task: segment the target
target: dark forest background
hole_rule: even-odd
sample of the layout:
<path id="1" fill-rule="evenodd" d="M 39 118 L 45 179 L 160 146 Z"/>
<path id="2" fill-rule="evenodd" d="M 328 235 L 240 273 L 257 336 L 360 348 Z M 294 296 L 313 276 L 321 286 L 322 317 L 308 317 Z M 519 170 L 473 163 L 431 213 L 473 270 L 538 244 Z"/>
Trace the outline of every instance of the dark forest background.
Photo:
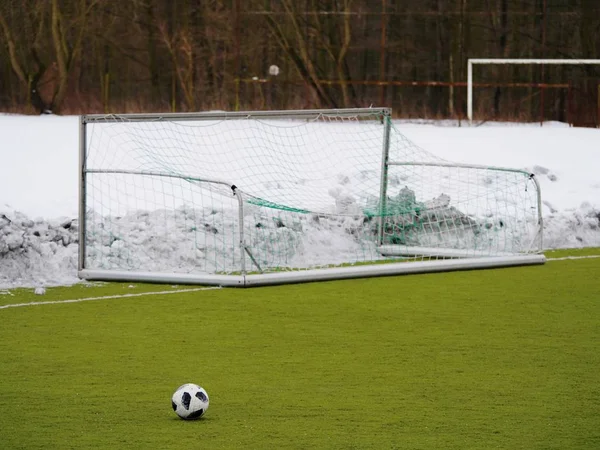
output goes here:
<path id="1" fill-rule="evenodd" d="M 232 110 L 390 106 L 399 117 L 465 118 L 467 58 L 542 58 L 589 59 L 600 58 L 600 0 L 0 0 L 0 111 L 37 114 L 48 110 L 58 114 Z M 558 120 L 596 126 L 600 107 L 600 66 L 538 65 L 475 66 L 474 110 L 476 118 L 531 121 Z"/>

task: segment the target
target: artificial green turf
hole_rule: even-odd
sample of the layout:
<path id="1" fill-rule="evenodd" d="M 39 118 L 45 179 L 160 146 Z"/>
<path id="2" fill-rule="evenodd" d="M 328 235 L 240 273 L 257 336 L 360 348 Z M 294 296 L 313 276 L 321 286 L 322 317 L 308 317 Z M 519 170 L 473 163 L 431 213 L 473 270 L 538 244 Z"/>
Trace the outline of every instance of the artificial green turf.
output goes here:
<path id="1" fill-rule="evenodd" d="M 550 262 L 543 266 L 368 279 L 249 289 L 225 289 L 189 293 L 0 309 L 0 448 L 162 448 L 376 448 L 442 448 L 446 449 L 489 448 L 600 448 L 600 259 Z M 196 382 L 206 387 L 212 401 L 205 417 L 195 422 L 180 421 L 170 408 L 170 395 L 183 382 Z M 32 298 L 36 301 L 172 288 L 168 286 L 105 284 L 97 286 L 62 288 Z M 9 298 L 0 296 L 4 303 L 21 303 L 24 290 Z"/>
<path id="2" fill-rule="evenodd" d="M 196 287 L 192 286 L 161 285 L 146 283 L 128 283 L 86 282 L 82 282 L 72 286 L 67 286 L 47 287 L 45 295 L 36 295 L 34 288 L 20 288 L 9 290 L 0 290 L 0 306 L 21 303 L 32 303 L 52 301 L 60 301 L 102 297 L 106 296 L 139 294 L 146 292 L 164 292 L 177 291 L 183 289 L 192 289 Z"/>
<path id="3" fill-rule="evenodd" d="M 568 249 L 545 250 L 544 253 L 548 258 L 569 257 L 594 256 L 600 256 L 600 248 L 594 247 L 585 247 L 587 248 Z"/>

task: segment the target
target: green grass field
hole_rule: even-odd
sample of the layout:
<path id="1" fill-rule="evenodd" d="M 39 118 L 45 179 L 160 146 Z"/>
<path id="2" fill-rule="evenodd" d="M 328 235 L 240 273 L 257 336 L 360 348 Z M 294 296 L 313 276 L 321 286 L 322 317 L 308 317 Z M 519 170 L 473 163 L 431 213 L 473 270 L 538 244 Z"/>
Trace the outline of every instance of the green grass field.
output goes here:
<path id="1" fill-rule="evenodd" d="M 0 291 L 0 449 L 56 449 L 105 448 L 178 449 L 209 448 L 280 449 L 286 448 L 379 449 L 547 449 L 600 448 L 600 259 L 550 261 L 544 266 L 367 279 L 248 289 L 220 289 L 5 308 L 10 305 L 187 289 L 191 287 L 111 283 L 52 288 L 43 296 L 36 296 L 31 289 Z M 184 382 L 200 383 L 210 393 L 210 407 L 204 418 L 190 422 L 179 420 L 171 409 L 170 396 Z M 584 251 L 547 253 L 548 257 L 600 254 L 598 248 Z"/>

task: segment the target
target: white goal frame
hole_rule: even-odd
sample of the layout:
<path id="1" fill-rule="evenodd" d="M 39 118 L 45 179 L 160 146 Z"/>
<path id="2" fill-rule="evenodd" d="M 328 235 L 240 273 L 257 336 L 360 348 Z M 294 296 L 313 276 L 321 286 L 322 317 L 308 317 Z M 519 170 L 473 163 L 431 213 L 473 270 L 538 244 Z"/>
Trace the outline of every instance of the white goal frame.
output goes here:
<path id="1" fill-rule="evenodd" d="M 536 59 L 482 58 L 468 58 L 467 77 L 467 113 L 468 119 L 471 123 L 473 119 L 473 67 L 475 64 L 482 65 L 494 65 L 513 64 L 528 65 L 526 64 L 539 65 L 549 64 L 552 65 L 600 65 L 600 59 Z"/>
<path id="2" fill-rule="evenodd" d="M 79 208 L 79 253 L 78 276 L 83 279 L 106 281 L 128 281 L 185 284 L 203 284 L 236 287 L 244 287 L 392 275 L 507 267 L 545 263 L 545 256 L 541 254 L 543 230 L 540 187 L 533 175 L 517 169 L 448 163 L 443 161 L 434 162 L 400 161 L 390 159 L 390 148 L 391 108 L 356 108 L 337 110 L 306 110 L 153 114 L 85 115 L 80 117 Z M 110 169 L 98 169 L 88 166 L 87 160 L 88 150 L 87 126 L 96 123 L 183 121 L 223 121 L 249 119 L 277 119 L 311 120 L 324 116 L 352 117 L 362 114 L 372 115 L 376 113 L 382 123 L 381 148 L 381 171 L 379 177 L 379 212 L 376 241 L 379 253 L 385 256 L 408 256 L 415 254 L 423 256 L 425 260 L 421 261 L 340 266 L 265 273 L 257 273 L 248 266 L 255 262 L 243 232 L 245 191 L 235 187 L 235 180 L 196 178 L 192 175 Z M 134 271 L 88 267 L 86 254 L 87 250 L 87 178 L 96 174 L 117 174 L 180 178 L 222 185 L 231 189 L 239 205 L 239 231 L 237 251 L 241 262 L 238 272 L 229 274 L 203 272 L 197 273 Z M 388 169 L 395 166 L 478 169 L 517 173 L 533 182 L 537 195 L 536 239 L 538 246 L 531 243 L 523 254 L 479 254 L 475 251 L 470 254 L 433 248 L 417 248 L 405 247 L 402 251 L 393 245 L 383 245 L 383 213 L 388 195 Z M 427 260 L 429 256 L 441 258 L 437 260 Z"/>

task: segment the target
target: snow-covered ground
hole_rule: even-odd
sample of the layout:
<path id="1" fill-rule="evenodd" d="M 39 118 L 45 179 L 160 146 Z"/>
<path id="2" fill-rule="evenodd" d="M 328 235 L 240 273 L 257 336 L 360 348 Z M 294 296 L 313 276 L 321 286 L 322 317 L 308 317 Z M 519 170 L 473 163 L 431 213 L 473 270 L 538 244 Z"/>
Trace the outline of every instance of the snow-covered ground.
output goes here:
<path id="1" fill-rule="evenodd" d="M 76 272 L 78 251 L 77 236 L 79 122 L 77 117 L 0 115 L 0 132 L 3 138 L 0 147 L 0 288 L 71 284 L 78 281 Z M 600 246 L 600 130 L 572 128 L 560 123 L 530 124 L 487 123 L 480 126 L 459 126 L 454 122 L 412 122 L 396 121 L 396 128 L 418 146 L 445 160 L 466 163 L 519 168 L 535 173 L 542 187 L 545 248 Z"/>

